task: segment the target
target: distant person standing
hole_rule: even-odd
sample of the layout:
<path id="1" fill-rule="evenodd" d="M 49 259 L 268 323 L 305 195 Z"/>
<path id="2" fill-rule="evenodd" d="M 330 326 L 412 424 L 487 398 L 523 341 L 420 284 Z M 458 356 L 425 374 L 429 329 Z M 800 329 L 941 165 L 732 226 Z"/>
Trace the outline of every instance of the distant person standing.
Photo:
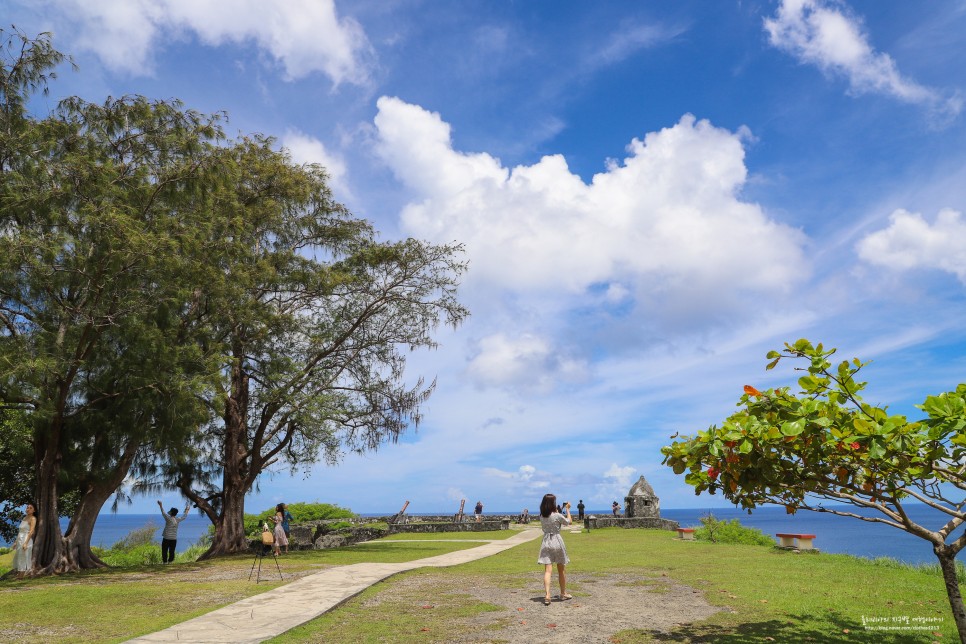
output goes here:
<path id="1" fill-rule="evenodd" d="M 475 507 L 475 519 L 477 523 L 481 522 L 482 518 L 483 506 L 482 501 L 478 501 Z"/>
<path id="2" fill-rule="evenodd" d="M 187 518 L 189 512 L 190 504 L 186 504 L 184 511 L 184 516 L 177 518 L 178 511 L 176 507 L 172 507 L 166 514 L 165 512 L 162 503 L 159 499 L 158 504 L 165 522 L 165 526 L 162 533 L 161 551 L 162 553 L 162 562 L 166 564 L 174 561 L 177 539 L 177 535 L 179 524 Z"/>
<path id="3" fill-rule="evenodd" d="M 290 539 L 290 523 L 294 520 L 292 515 L 288 510 L 288 505 L 284 503 L 282 504 L 283 512 L 282 525 L 283 531 L 286 537 L 286 541 Z M 288 546 L 286 543 L 286 554 L 288 551 Z"/>
<path id="4" fill-rule="evenodd" d="M 274 551 L 276 556 L 281 554 L 280 548 L 284 545 L 286 554 L 288 551 L 288 539 L 283 528 L 282 524 L 284 520 L 285 504 L 279 503 L 276 507 L 276 512 L 274 518 L 275 525 L 273 533 L 274 539 Z"/>
<path id="5" fill-rule="evenodd" d="M 18 533 L 13 545 L 14 549 L 13 566 L 16 571 L 17 577 L 21 577 L 32 568 L 32 553 L 34 538 L 36 531 L 36 512 L 33 504 L 27 504 L 25 508 L 25 515 L 19 526 Z"/>
<path id="6" fill-rule="evenodd" d="M 553 564 L 557 566 L 560 593 L 559 597 L 560 601 L 572 600 L 572 596 L 566 593 L 566 577 L 565 568 L 569 560 L 560 530 L 563 525 L 570 525 L 572 521 L 569 501 L 563 505 L 566 515 L 556 512 L 556 497 L 552 494 L 546 494 L 541 502 L 540 509 L 540 518 L 543 535 L 537 563 L 545 565 L 544 578 L 545 597 L 543 601 L 545 606 L 549 606 L 551 602 L 550 589 Z"/>
<path id="7" fill-rule="evenodd" d="M 584 513 L 585 511 L 585 505 L 581 499 L 578 503 L 577 507 L 578 513 L 578 520 L 583 521 L 585 517 Z"/>
<path id="8" fill-rule="evenodd" d="M 620 507 L 617 501 L 614 501 L 612 505 L 612 512 L 614 517 L 618 517 L 620 512 Z"/>

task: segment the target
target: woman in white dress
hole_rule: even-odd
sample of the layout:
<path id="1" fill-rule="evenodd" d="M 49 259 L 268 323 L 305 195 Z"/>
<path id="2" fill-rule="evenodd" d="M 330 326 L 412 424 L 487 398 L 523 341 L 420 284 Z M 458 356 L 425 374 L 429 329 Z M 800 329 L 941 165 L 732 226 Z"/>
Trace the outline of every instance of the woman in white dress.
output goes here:
<path id="1" fill-rule="evenodd" d="M 550 589 L 553 564 L 557 566 L 560 593 L 559 597 L 561 601 L 572 599 L 572 596 L 566 593 L 566 577 L 565 568 L 569 560 L 560 530 L 562 525 L 570 525 L 572 521 L 569 501 L 562 506 L 567 515 L 556 512 L 556 497 L 552 494 L 545 494 L 540 506 L 540 518 L 543 535 L 538 562 L 545 565 L 544 580 L 545 595 L 544 605 L 549 606 L 551 602 Z"/>
<path id="2" fill-rule="evenodd" d="M 284 546 L 287 553 L 289 543 L 283 527 L 283 523 L 285 519 L 285 503 L 279 503 L 276 507 L 276 513 L 274 517 L 275 526 L 273 531 L 274 539 L 274 553 L 276 557 L 282 554 L 280 548 Z"/>
<path id="3" fill-rule="evenodd" d="M 31 504 L 27 504 L 25 510 L 25 516 L 20 524 L 17 537 L 14 546 L 14 555 L 13 562 L 19 578 L 32 568 L 32 553 L 34 536 L 36 531 L 36 526 L 35 507 Z"/>

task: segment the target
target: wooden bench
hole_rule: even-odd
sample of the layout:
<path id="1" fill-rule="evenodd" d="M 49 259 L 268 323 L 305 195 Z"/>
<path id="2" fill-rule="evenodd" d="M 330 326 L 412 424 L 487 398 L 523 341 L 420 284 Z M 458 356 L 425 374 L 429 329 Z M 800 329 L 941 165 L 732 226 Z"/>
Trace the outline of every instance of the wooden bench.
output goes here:
<path id="1" fill-rule="evenodd" d="M 691 528 L 679 528 L 677 529 L 679 536 L 679 538 L 683 540 L 694 540 L 694 535 L 695 529 Z"/>
<path id="2" fill-rule="evenodd" d="M 782 533 L 775 533 L 779 540 L 779 546 L 785 548 L 796 548 L 799 550 L 813 550 L 812 540 L 816 538 L 816 535 L 812 534 Z"/>

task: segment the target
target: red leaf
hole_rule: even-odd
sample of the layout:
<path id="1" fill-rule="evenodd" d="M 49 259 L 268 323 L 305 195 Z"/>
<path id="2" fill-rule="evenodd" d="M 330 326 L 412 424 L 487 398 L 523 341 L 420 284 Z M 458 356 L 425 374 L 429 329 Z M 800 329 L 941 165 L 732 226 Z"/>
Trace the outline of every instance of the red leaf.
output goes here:
<path id="1" fill-rule="evenodd" d="M 761 392 L 754 387 L 750 385 L 744 385 L 744 392 L 755 397 L 759 397 L 763 395 Z"/>

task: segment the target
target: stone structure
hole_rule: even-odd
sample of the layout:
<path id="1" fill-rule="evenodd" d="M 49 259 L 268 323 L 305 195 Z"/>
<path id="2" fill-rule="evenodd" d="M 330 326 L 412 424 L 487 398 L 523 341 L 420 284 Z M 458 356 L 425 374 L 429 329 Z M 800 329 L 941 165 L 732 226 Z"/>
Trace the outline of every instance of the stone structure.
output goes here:
<path id="1" fill-rule="evenodd" d="M 625 499 L 626 517 L 588 517 L 585 522 L 585 527 L 591 529 L 609 527 L 638 528 L 646 528 L 670 530 L 676 530 L 679 526 L 678 522 L 660 518 L 660 509 L 659 500 L 650 484 L 642 477 L 631 487 Z"/>
<path id="2" fill-rule="evenodd" d="M 628 494 L 625 498 L 626 518 L 660 518 L 659 500 L 653 489 L 642 475 L 637 482 L 631 487 Z"/>
<path id="3" fill-rule="evenodd" d="M 343 525 L 357 523 L 387 522 L 388 516 L 377 518 L 357 518 L 311 521 L 290 526 L 289 550 L 321 549 L 345 546 L 381 538 L 390 534 L 403 533 L 485 532 L 490 531 L 508 530 L 511 522 L 509 517 L 489 517 L 478 523 L 469 521 L 461 523 L 453 522 L 451 517 L 440 517 L 438 522 L 428 522 L 415 519 L 405 524 L 389 525 L 385 528 L 361 527 L 346 527 L 332 528 L 333 524 Z M 253 550 L 261 549 L 261 539 L 250 539 L 250 545 Z"/>

